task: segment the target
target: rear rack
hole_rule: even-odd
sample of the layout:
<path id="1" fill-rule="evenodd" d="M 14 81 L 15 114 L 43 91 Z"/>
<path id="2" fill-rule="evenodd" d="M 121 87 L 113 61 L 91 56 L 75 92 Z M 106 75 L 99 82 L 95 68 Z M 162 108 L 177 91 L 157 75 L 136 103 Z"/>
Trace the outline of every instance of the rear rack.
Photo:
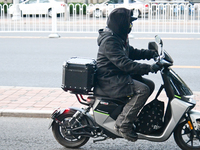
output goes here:
<path id="1" fill-rule="evenodd" d="M 88 94 L 84 93 L 85 94 L 81 93 L 72 91 L 69 93 L 77 95 L 76 96 L 76 97 L 81 104 L 89 106 L 91 105 L 86 101 L 88 100 L 84 98 L 83 95 L 89 95 L 87 96 L 91 95 L 90 96 L 92 95 L 93 97 L 93 92 L 87 93 Z"/>
<path id="2" fill-rule="evenodd" d="M 88 104 L 86 99 L 84 99 L 82 94 L 75 94 L 78 100 L 81 104 L 89 106 L 89 104 Z M 84 101 L 84 102 L 83 103 L 83 101 Z"/>

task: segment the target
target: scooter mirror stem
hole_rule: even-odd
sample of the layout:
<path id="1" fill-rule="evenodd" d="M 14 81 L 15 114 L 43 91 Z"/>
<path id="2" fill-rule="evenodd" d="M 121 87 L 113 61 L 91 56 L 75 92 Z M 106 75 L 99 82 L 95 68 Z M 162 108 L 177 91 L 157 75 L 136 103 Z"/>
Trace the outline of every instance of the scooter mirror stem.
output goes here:
<path id="1" fill-rule="evenodd" d="M 155 40 L 161 47 L 161 52 L 159 57 L 160 57 L 163 55 L 163 42 L 159 35 L 157 35 L 155 36 Z M 159 59 L 160 59 L 161 58 L 159 58 Z"/>
<path id="2" fill-rule="evenodd" d="M 163 49 L 163 42 L 161 38 L 160 40 L 160 44 Z"/>
<path id="3" fill-rule="evenodd" d="M 157 35 L 155 36 L 155 40 L 159 45 L 160 43 L 161 47 L 163 47 L 163 43 L 162 40 L 159 35 Z"/>

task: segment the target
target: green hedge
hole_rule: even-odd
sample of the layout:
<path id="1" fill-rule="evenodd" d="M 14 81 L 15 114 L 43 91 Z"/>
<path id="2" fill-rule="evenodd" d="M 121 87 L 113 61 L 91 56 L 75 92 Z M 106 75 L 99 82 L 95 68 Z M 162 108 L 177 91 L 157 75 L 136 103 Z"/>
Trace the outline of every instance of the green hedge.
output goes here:
<path id="1" fill-rule="evenodd" d="M 7 7 L 5 6 L 3 2 L 0 2 L 1 7 L 0 8 L 0 12 L 1 14 L 1 9 L 3 6 L 4 5 L 4 13 L 7 13 Z M 12 3 L 7 3 L 9 7 L 9 5 Z"/>
<path id="2" fill-rule="evenodd" d="M 80 4 L 82 7 L 83 3 L 68 3 L 68 5 L 70 5 L 70 14 L 73 14 L 73 6 L 71 5 L 70 4 L 73 4 L 75 7 L 76 4 Z M 81 6 L 77 5 L 76 8 L 76 14 L 77 14 L 81 13 L 79 12 L 80 8 L 79 7 Z M 86 5 L 84 5 L 83 8 L 83 14 L 86 14 Z"/>

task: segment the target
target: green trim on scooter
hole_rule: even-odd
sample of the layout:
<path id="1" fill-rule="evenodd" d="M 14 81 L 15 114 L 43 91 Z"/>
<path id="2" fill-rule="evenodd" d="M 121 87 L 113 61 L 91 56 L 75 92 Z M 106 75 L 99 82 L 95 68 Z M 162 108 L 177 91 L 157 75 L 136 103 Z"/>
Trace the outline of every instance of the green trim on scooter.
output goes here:
<path id="1" fill-rule="evenodd" d="M 94 112 L 98 113 L 109 116 L 109 114 L 108 114 L 94 110 Z"/>

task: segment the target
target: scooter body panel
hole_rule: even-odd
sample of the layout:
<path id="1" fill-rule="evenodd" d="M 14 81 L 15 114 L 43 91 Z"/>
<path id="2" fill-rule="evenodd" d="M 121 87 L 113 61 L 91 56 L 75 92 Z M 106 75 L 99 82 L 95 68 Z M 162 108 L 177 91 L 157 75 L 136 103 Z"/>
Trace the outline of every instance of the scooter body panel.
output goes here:
<path id="1" fill-rule="evenodd" d="M 145 139 L 151 141 L 160 142 L 165 141 L 169 138 L 177 124 L 178 124 L 182 117 L 185 113 L 187 109 L 191 106 L 193 105 L 188 103 L 187 103 L 176 98 L 174 98 L 171 102 L 171 114 L 172 114 L 171 118 L 163 132 L 159 135 L 150 135 L 138 134 L 138 138 L 141 139 Z"/>
<path id="2" fill-rule="evenodd" d="M 200 128 L 197 123 L 197 121 L 200 122 L 200 111 L 194 110 L 192 110 L 189 112 L 190 116 L 190 117 L 192 121 L 193 125 L 195 129 L 195 130 L 200 129 Z"/>
<path id="3" fill-rule="evenodd" d="M 102 99 L 97 97 L 93 106 L 93 111 L 95 122 L 100 126 L 104 128 L 117 136 L 121 136 L 114 130 L 114 128 L 116 117 L 115 116 L 117 116 L 118 116 L 121 111 L 119 108 L 121 107 L 118 104 L 111 101 L 107 99 Z M 116 115 L 114 116 L 112 116 L 114 114 Z"/>
<path id="4" fill-rule="evenodd" d="M 170 101 L 172 102 L 170 103 L 171 107 L 171 113 L 172 115 L 170 120 L 166 126 L 162 133 L 154 135 L 146 135 L 139 133 L 138 134 L 138 139 L 145 139 L 151 141 L 160 142 L 165 141 L 169 138 L 172 133 L 174 129 L 185 113 L 188 108 L 192 106 L 192 104 L 188 103 L 176 98 Z M 121 136 L 114 130 L 115 120 L 116 119 L 111 118 L 109 113 L 106 111 L 105 111 L 104 112 L 96 108 L 100 108 L 97 106 L 103 105 L 99 103 L 101 103 L 101 99 L 96 98 L 98 99 L 96 99 L 93 109 L 94 111 L 94 118 L 97 124 L 106 129 L 114 134 L 118 136 Z M 105 110 L 107 106 L 109 109 L 109 105 L 110 104 L 105 104 L 105 98 L 103 102 L 105 105 L 104 107 L 104 111 Z M 193 112 L 194 116 L 193 118 L 196 118 L 198 114 L 198 113 Z M 118 107 L 116 104 L 115 109 L 113 106 L 113 111 Z M 121 111 L 118 111 L 118 115 L 120 112 Z M 107 102 L 109 103 L 109 101 Z"/>

